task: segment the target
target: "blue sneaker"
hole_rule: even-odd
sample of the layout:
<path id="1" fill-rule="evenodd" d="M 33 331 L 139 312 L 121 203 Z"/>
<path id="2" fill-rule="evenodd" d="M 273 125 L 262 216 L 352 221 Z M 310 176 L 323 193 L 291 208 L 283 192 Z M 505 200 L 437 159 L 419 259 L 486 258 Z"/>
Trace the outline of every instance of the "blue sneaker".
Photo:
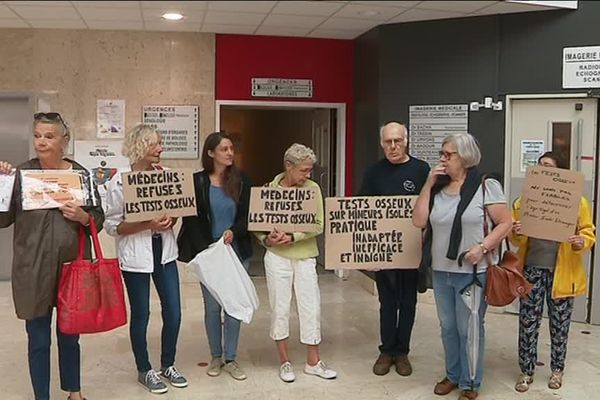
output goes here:
<path id="1" fill-rule="evenodd" d="M 172 386 L 180 388 L 188 387 L 188 382 L 184 376 L 176 369 L 174 365 L 173 365 L 165 369 L 161 370 L 160 374 L 166 379 L 167 379 Z"/>
<path id="2" fill-rule="evenodd" d="M 168 391 L 168 387 L 162 382 L 157 372 L 152 369 L 146 372 L 138 372 L 138 382 L 148 390 L 152 393 L 159 394 L 165 393 Z"/>

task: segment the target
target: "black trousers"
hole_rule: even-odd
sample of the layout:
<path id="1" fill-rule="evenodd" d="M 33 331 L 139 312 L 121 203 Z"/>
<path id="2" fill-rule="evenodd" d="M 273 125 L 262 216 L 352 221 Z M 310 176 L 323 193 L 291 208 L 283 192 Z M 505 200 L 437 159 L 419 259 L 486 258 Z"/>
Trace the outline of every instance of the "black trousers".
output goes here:
<path id="1" fill-rule="evenodd" d="M 380 352 L 392 356 L 409 353 L 411 335 L 416 313 L 417 291 L 418 273 L 416 269 L 402 269 L 377 271 L 375 275 L 380 305 L 380 330 L 381 344 L 379 348 Z"/>

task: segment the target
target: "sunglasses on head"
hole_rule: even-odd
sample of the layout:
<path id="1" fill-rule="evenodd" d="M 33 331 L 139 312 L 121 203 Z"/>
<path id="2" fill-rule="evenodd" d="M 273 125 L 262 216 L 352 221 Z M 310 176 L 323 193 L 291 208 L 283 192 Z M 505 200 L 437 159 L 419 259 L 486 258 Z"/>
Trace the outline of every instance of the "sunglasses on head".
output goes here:
<path id="1" fill-rule="evenodd" d="M 56 112 L 49 112 L 45 113 L 43 112 L 39 112 L 34 114 L 34 120 L 38 121 L 43 119 L 53 121 L 58 121 L 64 125 L 66 128 L 66 124 L 60 114 Z"/>

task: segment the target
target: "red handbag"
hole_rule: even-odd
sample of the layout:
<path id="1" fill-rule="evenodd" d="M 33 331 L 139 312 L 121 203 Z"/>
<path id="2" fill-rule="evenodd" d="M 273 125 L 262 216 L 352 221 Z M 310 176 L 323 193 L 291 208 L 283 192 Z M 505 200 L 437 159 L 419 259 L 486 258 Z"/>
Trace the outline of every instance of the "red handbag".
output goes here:
<path id="1" fill-rule="evenodd" d="M 76 334 L 105 332 L 126 324 L 127 317 L 121 273 L 117 259 L 105 259 L 102 253 L 94 220 L 90 217 L 89 227 L 97 260 L 84 260 L 85 230 L 81 225 L 79 236 L 79 250 L 77 258 L 71 262 L 63 264 L 58 291 L 57 307 L 58 311 L 58 326 L 61 332 L 67 334 Z"/>

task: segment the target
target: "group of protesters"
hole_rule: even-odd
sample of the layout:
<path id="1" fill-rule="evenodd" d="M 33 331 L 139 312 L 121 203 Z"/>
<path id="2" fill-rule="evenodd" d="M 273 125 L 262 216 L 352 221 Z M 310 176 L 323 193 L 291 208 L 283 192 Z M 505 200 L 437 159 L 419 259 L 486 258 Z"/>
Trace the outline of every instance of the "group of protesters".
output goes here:
<path id="1" fill-rule="evenodd" d="M 319 229 L 313 232 L 287 232 L 274 228 L 268 232 L 248 232 L 248 221 L 251 181 L 234 163 L 234 143 L 226 132 L 214 132 L 206 137 L 201 156 L 202 171 L 193 174 L 197 214 L 183 218 L 178 236 L 173 229 L 178 219 L 165 214 L 144 222 L 128 222 L 125 217 L 122 173 L 130 171 L 160 171 L 161 137 L 154 127 L 141 124 L 126 132 L 122 152 L 129 160 L 130 170 L 122 169 L 109 181 L 104 212 L 96 189 L 88 187 L 95 205 L 81 206 L 71 202 L 54 209 L 24 210 L 21 203 L 21 170 L 79 170 L 86 175 L 86 168 L 64 155 L 72 134 L 67 123 L 59 113 L 36 113 L 33 122 L 33 141 L 36 157 L 14 168 L 9 162 L 0 162 L 0 174 L 16 174 L 10 210 L 0 213 L 0 228 L 15 224 L 12 278 L 13 297 L 17 316 L 26 322 L 29 369 L 35 400 L 47 400 L 50 396 L 50 349 L 51 323 L 62 265 L 77 258 L 80 226 L 88 227 L 91 219 L 116 240 L 117 253 L 130 307 L 129 333 L 139 384 L 152 393 L 167 393 L 167 383 L 176 388 L 188 387 L 188 381 L 175 363 L 182 314 L 179 275 L 176 261 L 188 262 L 219 240 L 232 247 L 247 271 L 252 253 L 252 240 L 257 240 L 265 249 L 264 263 L 271 316 L 269 335 L 277 347 L 280 380 L 290 383 L 296 379 L 288 349 L 290 309 L 293 290 L 296 298 L 300 327 L 300 342 L 307 346 L 303 373 L 333 380 L 338 374 L 320 359 L 321 311 L 316 259 L 318 255 L 317 236 L 323 233 L 323 201 L 319 185 L 310 179 L 317 159 L 313 150 L 303 144 L 292 144 L 283 155 L 283 171 L 265 185 L 274 188 L 309 188 L 315 191 L 318 205 L 315 219 Z M 439 165 L 433 166 L 408 154 L 408 131 L 404 125 L 392 121 L 380 129 L 379 140 L 385 156 L 366 170 L 357 196 L 418 195 L 411 220 L 415 226 L 424 230 L 421 265 L 411 269 L 373 269 L 380 306 L 380 351 L 372 369 L 374 375 L 385 375 L 394 367 L 399 376 L 411 376 L 413 368 L 409 358 L 411 335 L 415 321 L 417 292 L 433 288 L 445 358 L 445 377 L 434 385 L 434 394 L 446 395 L 459 388 L 459 400 L 477 399 L 484 373 L 484 322 L 487 305 L 484 298 L 477 304 L 479 341 L 476 371 L 470 371 L 467 328 L 471 311 L 461 299 L 460 291 L 471 281 L 474 268 L 479 281 L 485 285 L 488 252 L 496 263 L 498 246 L 508 236 L 518 249 L 525 277 L 534 287 L 520 302 L 518 363 L 521 370 L 514 389 L 524 393 L 533 382 L 537 358 L 537 343 L 545 297 L 550 320 L 551 346 L 551 373 L 547 387 L 560 389 L 565 365 L 567 342 L 574 297 L 586 293 L 582 256 L 596 242 L 590 206 L 586 198 L 581 197 L 576 231 L 564 243 L 524 236 L 520 219 L 520 198 L 512 204 L 512 213 L 498 179 L 484 178 L 477 168 L 482 156 L 476 138 L 464 132 L 446 136 L 439 152 Z M 227 314 L 207 287 L 201 283 L 206 331 L 211 357 L 206 373 L 213 378 L 225 371 L 238 381 L 248 377 L 236 360 L 241 321 Z M 61 387 L 71 400 L 81 400 L 79 336 L 62 333 L 57 327 Z M 150 310 L 150 279 L 160 298 L 162 320 L 160 368 L 153 368 L 149 360 L 147 338 Z M 549 151 L 539 158 L 539 165 L 563 169 L 560 156 Z M 557 273 L 567 268 L 573 273 Z M 490 224 L 486 235 L 483 225 Z"/>

